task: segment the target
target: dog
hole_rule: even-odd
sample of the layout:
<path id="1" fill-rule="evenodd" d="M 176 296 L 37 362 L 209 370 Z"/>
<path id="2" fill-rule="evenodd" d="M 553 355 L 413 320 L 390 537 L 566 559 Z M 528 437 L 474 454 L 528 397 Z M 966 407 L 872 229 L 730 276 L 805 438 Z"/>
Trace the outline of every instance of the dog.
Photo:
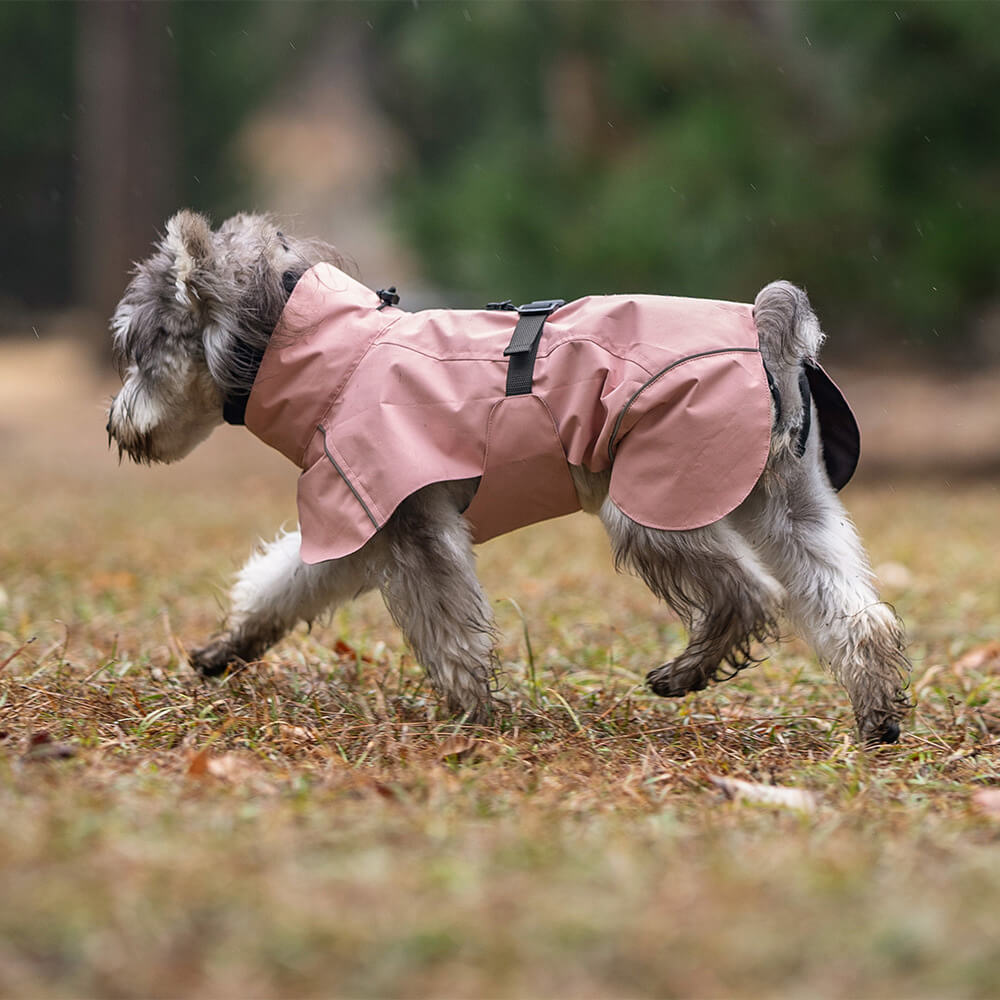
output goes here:
<path id="1" fill-rule="evenodd" d="M 847 691 L 864 744 L 896 742 L 910 703 L 903 627 L 893 611 L 879 599 L 863 544 L 836 494 L 857 460 L 850 411 L 816 360 L 824 336 L 804 292 L 784 281 L 765 286 L 751 306 L 646 297 L 607 297 L 473 311 L 405 313 L 392 289 L 373 292 L 345 274 L 343 258 L 327 243 L 288 236 L 266 215 L 238 214 L 213 231 L 205 216 L 181 210 L 135 273 L 111 320 L 114 358 L 123 383 L 108 412 L 108 438 L 134 462 L 163 463 L 180 460 L 224 421 L 242 423 L 300 464 L 299 527 L 254 551 L 233 584 L 226 630 L 190 654 L 192 666 L 210 676 L 257 659 L 289 630 L 369 590 L 377 589 L 448 709 L 478 724 L 491 718 L 496 682 L 493 615 L 474 569 L 473 541 L 578 508 L 601 518 L 618 568 L 634 572 L 679 615 L 689 632 L 689 644 L 675 659 L 650 671 L 646 682 L 657 695 L 682 697 L 760 661 L 754 645 L 777 639 L 779 618 L 790 622 Z M 431 446 L 400 418 L 414 411 L 443 426 L 448 443 Z M 677 350 L 663 324 L 675 318 L 696 343 L 665 364 L 649 353 Z M 467 371 L 476 366 L 508 386 L 456 396 Z M 556 413 L 566 398 L 591 381 L 599 386 L 581 416 Z M 584 373 L 565 381 L 546 369 L 561 352 Z M 443 346 L 456 349 L 462 363 L 422 368 Z M 360 399 L 361 418 L 336 410 L 351 391 Z M 732 345 L 704 333 L 714 322 L 734 331 Z M 593 418 L 597 398 L 599 448 L 580 428 Z M 641 341 L 639 362 L 627 356 L 621 337 Z M 597 316 L 577 338 L 568 319 Z"/>

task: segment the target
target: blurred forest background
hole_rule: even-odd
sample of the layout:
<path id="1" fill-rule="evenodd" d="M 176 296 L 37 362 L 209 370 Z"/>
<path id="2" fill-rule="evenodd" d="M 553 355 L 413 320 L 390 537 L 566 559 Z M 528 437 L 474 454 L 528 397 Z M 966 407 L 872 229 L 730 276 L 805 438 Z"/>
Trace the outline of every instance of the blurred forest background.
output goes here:
<path id="1" fill-rule="evenodd" d="M 240 208 L 272 209 L 293 217 L 299 230 L 329 238 L 355 260 L 364 280 L 405 284 L 404 307 L 637 290 L 746 300 L 766 281 L 781 275 L 806 286 L 840 352 L 913 350 L 912 357 L 977 365 L 1000 358 L 1000 36 L 995 3 L 660 3 L 414 2 L 399 3 L 0 3 L 0 333 L 26 333 L 74 306 L 74 329 L 88 327 L 101 337 L 130 261 L 143 256 L 169 213 L 184 204 L 221 218 Z"/>

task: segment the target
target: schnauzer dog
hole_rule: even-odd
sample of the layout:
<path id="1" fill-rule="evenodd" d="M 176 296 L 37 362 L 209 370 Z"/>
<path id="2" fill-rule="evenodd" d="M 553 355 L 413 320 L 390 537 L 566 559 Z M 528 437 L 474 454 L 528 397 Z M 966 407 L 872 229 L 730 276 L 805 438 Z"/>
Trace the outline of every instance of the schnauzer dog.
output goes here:
<path id="1" fill-rule="evenodd" d="M 533 521 L 582 509 L 602 519 L 618 568 L 630 569 L 679 614 L 690 634 L 681 655 L 648 673 L 647 683 L 657 695 L 682 696 L 758 662 L 752 643 L 776 638 L 778 617 L 788 619 L 848 692 L 864 743 L 894 742 L 909 706 L 905 691 L 909 674 L 901 623 L 876 592 L 866 552 L 835 491 L 851 476 L 857 456 L 857 429 L 847 405 L 816 360 L 823 335 L 804 293 L 786 282 L 771 283 L 748 305 L 654 296 L 596 296 L 569 302 L 495 303 L 483 310 L 404 312 L 393 289 L 373 292 L 346 274 L 333 247 L 284 235 L 268 217 L 238 214 L 214 232 L 204 217 L 186 210 L 172 217 L 152 257 L 139 264 L 112 320 L 114 356 L 124 385 L 109 407 L 107 430 L 121 452 L 138 462 L 173 462 L 186 454 L 224 420 L 241 423 L 299 464 L 299 528 L 256 551 L 236 577 L 226 631 L 190 655 L 194 667 L 210 675 L 258 658 L 296 624 L 376 588 L 450 710 L 480 722 L 490 716 L 495 675 L 491 608 L 474 571 L 473 543 Z"/>

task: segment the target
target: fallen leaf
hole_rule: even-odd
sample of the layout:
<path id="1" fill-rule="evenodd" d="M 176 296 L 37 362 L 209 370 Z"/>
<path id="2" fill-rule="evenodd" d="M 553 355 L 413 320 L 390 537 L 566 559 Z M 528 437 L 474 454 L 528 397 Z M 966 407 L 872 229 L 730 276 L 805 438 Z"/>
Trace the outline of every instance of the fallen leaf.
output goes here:
<path id="1" fill-rule="evenodd" d="M 377 794 L 382 798 L 398 802 L 399 798 L 397 791 L 387 784 L 376 779 L 372 779 L 372 787 Z"/>
<path id="2" fill-rule="evenodd" d="M 209 736 L 200 750 L 193 755 L 189 762 L 186 774 L 192 777 L 200 777 L 205 775 L 208 769 L 211 748 L 219 738 L 227 732 L 236 722 L 236 718 L 230 718 L 223 725 Z"/>
<path id="3" fill-rule="evenodd" d="M 309 728 L 288 723 L 282 721 L 278 723 L 278 728 L 281 735 L 288 741 L 299 743 L 306 742 L 314 742 L 316 738 L 314 732 Z"/>
<path id="4" fill-rule="evenodd" d="M 966 652 L 954 662 L 952 669 L 960 678 L 968 670 L 991 672 L 1000 672 L 1000 640 L 994 640 Z"/>
<path id="5" fill-rule="evenodd" d="M 217 756 L 210 756 L 206 764 L 207 772 L 212 776 L 231 783 L 243 783 L 257 776 L 254 768 L 246 761 L 234 753 L 228 752 Z"/>
<path id="6" fill-rule="evenodd" d="M 993 817 L 1000 818 L 1000 789 L 993 788 L 979 790 L 975 792 L 972 797 L 972 803 L 977 810 L 985 815 Z"/>
<path id="7" fill-rule="evenodd" d="M 456 735 L 446 739 L 436 748 L 435 759 L 442 761 L 451 758 L 458 760 L 469 755 L 478 746 L 478 741 L 469 736 Z"/>
<path id="8" fill-rule="evenodd" d="M 342 639 L 337 639 L 334 645 L 333 649 L 336 654 L 343 658 L 348 658 L 367 663 L 373 662 L 370 657 L 358 653 L 356 649 Z"/>
<path id="9" fill-rule="evenodd" d="M 749 782 L 744 780 L 720 776 L 709 776 L 709 780 L 722 791 L 726 798 L 738 802 L 748 802 L 794 809 L 806 812 L 813 812 L 817 806 L 816 797 L 810 792 L 800 789 Z"/>
<path id="10" fill-rule="evenodd" d="M 254 761 L 234 752 L 225 752 L 214 756 L 206 747 L 193 757 L 187 769 L 187 775 L 203 779 L 215 779 L 230 785 L 246 787 L 259 794 L 277 794 L 278 790 L 276 785 Z"/>
<path id="11" fill-rule="evenodd" d="M 210 756 L 210 749 L 206 747 L 194 754 L 190 760 L 186 772 L 187 776 L 192 777 L 200 777 L 206 775 L 208 768 L 208 763 Z"/>

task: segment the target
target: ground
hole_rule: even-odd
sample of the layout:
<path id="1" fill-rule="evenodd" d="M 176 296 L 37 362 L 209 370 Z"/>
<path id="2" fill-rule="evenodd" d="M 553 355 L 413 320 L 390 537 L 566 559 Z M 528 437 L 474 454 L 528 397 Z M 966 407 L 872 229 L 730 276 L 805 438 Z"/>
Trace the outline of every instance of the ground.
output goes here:
<path id="1" fill-rule="evenodd" d="M 481 548 L 480 572 L 496 606 L 507 709 L 492 728 L 465 728 L 444 716 L 377 598 L 368 597 L 286 640 L 259 666 L 219 683 L 196 678 L 183 655 L 218 627 L 226 581 L 255 540 L 294 520 L 294 470 L 242 431 L 228 427 L 178 467 L 119 467 L 102 437 L 108 383 L 96 384 L 68 345 L 31 344 L 0 350 L 0 448 L 4 457 L 0 601 L 0 995 L 419 996 L 993 996 L 1000 981 L 1000 594 L 995 553 L 999 484 L 964 455 L 951 481 L 912 462 L 895 463 L 884 434 L 870 444 L 877 475 L 862 473 L 845 494 L 890 600 L 909 628 L 916 709 L 900 745 L 866 753 L 857 747 L 847 699 L 794 638 L 737 680 L 676 702 L 643 691 L 643 674 L 682 648 L 681 627 L 636 581 L 614 575 L 599 526 L 580 515 L 523 531 Z M 935 409 L 922 436 L 948 444 L 947 410 Z M 865 385 L 876 406 L 893 414 L 893 400 Z"/>

